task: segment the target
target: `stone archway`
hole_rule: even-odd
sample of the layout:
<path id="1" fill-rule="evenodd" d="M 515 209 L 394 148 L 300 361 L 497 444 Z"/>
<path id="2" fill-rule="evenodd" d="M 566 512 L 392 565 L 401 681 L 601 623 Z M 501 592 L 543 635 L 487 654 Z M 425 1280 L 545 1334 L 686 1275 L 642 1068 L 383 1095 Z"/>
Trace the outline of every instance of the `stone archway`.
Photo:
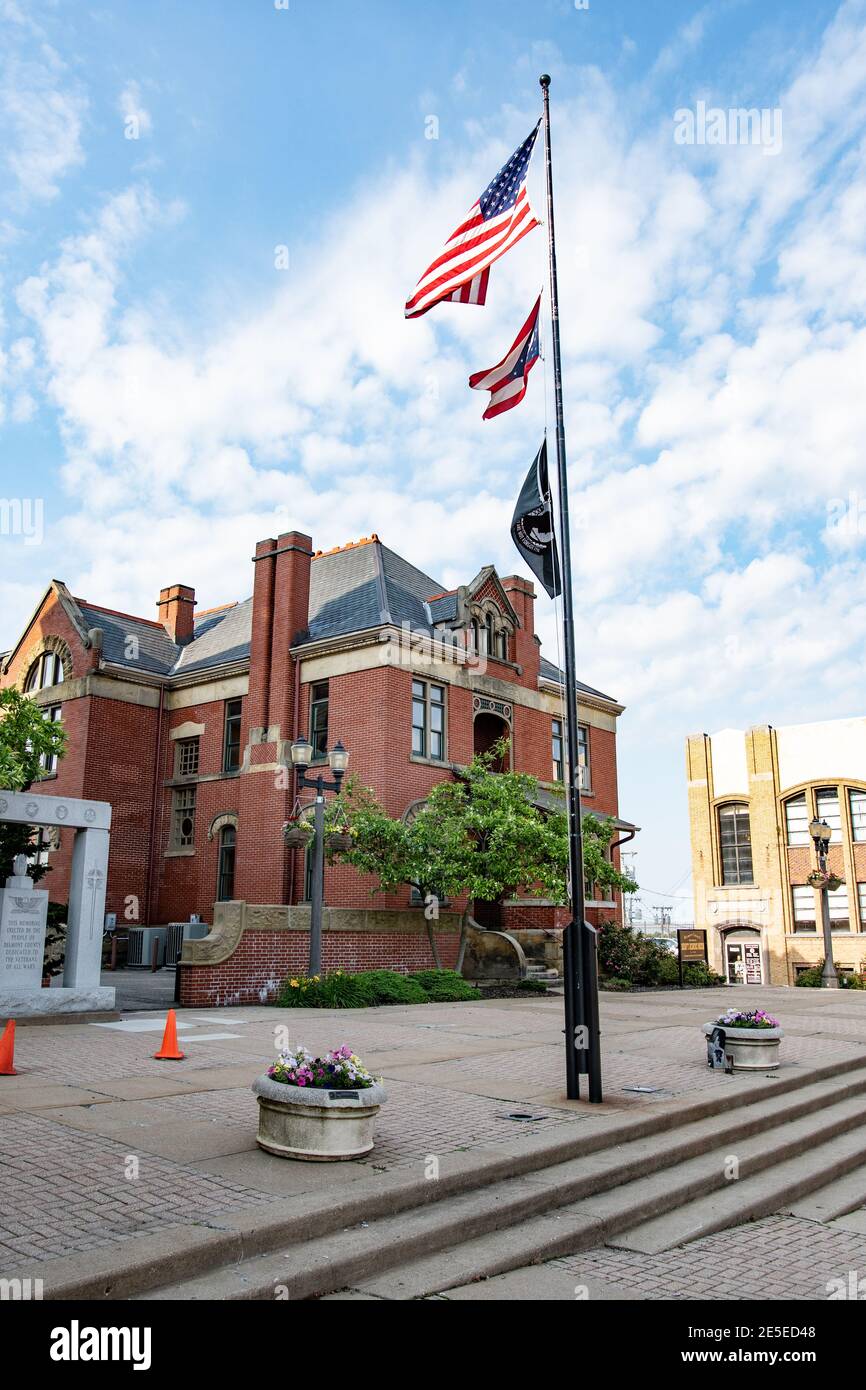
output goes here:
<path id="1" fill-rule="evenodd" d="M 728 923 L 717 924 L 720 939 L 722 970 L 728 984 L 764 985 L 769 983 L 769 971 L 764 927 L 749 923 Z"/>
<path id="2" fill-rule="evenodd" d="M 54 1013 L 113 1010 L 115 1006 L 115 988 L 100 986 L 111 811 L 110 803 L 44 795 L 34 791 L 19 793 L 0 790 L 0 822 L 75 830 L 69 889 L 69 912 L 63 985 L 54 989 L 33 988 L 33 964 L 38 956 L 40 977 L 42 945 L 35 930 L 28 933 L 28 962 L 22 967 L 19 958 L 10 968 L 11 954 L 4 970 L 3 929 L 0 918 L 0 1012 L 12 1018 Z M 49 895 L 31 887 L 25 895 L 38 903 Z M 18 903 L 21 897 L 21 885 L 15 885 Z M 16 974 L 23 984 L 15 986 Z M 41 935 L 44 944 L 44 920 Z"/>

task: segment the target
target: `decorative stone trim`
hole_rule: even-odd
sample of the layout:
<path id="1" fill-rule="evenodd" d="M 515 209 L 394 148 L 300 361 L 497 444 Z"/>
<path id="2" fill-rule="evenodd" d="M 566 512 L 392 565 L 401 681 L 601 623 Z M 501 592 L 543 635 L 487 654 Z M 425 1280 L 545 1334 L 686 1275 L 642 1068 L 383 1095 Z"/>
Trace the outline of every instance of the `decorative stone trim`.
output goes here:
<path id="1" fill-rule="evenodd" d="M 237 812 L 226 812 L 218 815 L 213 819 L 207 833 L 207 839 L 211 842 L 225 826 L 232 826 L 237 830 L 239 818 Z"/>
<path id="2" fill-rule="evenodd" d="M 308 933 L 310 929 L 310 908 L 306 905 L 293 906 L 248 904 L 242 901 L 214 903 L 214 926 L 206 938 L 184 942 L 182 958 L 183 965 L 217 965 L 227 961 L 237 950 L 246 931 L 262 931 Z M 427 923 L 420 909 L 396 909 L 368 910 L 325 908 L 323 914 L 324 933 L 426 935 L 429 924 L 440 937 L 459 934 L 461 913 L 440 913 L 439 919 L 431 924 Z"/>
<path id="3" fill-rule="evenodd" d="M 50 634 L 44 636 L 35 642 L 28 650 L 25 657 L 18 683 L 20 690 L 23 692 L 26 681 L 33 664 L 46 652 L 51 651 L 60 657 L 63 667 L 63 681 L 71 680 L 73 668 L 71 651 L 65 640 L 59 636 Z"/>

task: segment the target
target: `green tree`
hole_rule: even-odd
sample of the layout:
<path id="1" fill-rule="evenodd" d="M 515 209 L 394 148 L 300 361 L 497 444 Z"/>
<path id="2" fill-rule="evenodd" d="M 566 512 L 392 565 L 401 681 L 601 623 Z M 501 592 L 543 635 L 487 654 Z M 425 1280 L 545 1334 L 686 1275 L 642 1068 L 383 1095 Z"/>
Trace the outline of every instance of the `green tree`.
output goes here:
<path id="1" fill-rule="evenodd" d="M 392 891 L 405 883 L 415 887 L 423 899 L 432 893 L 439 899 L 463 896 L 495 902 L 536 887 L 557 903 L 565 904 L 568 855 L 566 810 L 538 808 L 538 779 L 526 773 L 493 771 L 508 748 L 501 743 L 477 757 L 454 780 L 437 783 L 416 815 L 407 822 L 389 817 L 371 790 L 351 779 L 342 798 L 354 846 L 336 857 L 379 879 L 377 891 Z M 606 853 L 614 833 L 614 821 L 589 815 L 583 821 L 585 879 L 625 891 L 635 891 L 636 883 L 613 867 Z M 438 961 L 432 929 L 428 927 L 434 958 Z M 466 923 L 464 914 L 461 955 Z"/>
<path id="2" fill-rule="evenodd" d="M 16 792 L 26 791 L 41 774 L 43 759 L 64 756 L 66 736 L 61 724 L 44 719 L 40 707 L 31 699 L 12 688 L 0 691 L 0 788 Z M 17 855 L 29 852 L 32 827 L 0 822 L 0 880 L 4 880 L 11 873 L 14 859 Z M 35 881 L 41 878 L 46 870 L 38 867 L 31 872 Z"/>

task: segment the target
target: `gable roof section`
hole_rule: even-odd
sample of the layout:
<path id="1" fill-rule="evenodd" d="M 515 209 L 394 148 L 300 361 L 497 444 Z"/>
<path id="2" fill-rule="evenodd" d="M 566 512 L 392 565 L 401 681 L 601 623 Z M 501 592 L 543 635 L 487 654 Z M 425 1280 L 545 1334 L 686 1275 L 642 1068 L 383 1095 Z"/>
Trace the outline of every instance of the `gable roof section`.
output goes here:
<path id="1" fill-rule="evenodd" d="M 540 674 L 542 679 L 562 685 L 564 681 L 564 672 L 557 666 L 542 656 L 540 663 Z M 579 681 L 575 681 L 576 689 L 587 694 L 614 704 L 618 703 L 614 698 L 599 691 Z"/>
<path id="2" fill-rule="evenodd" d="M 88 629 L 99 628 L 103 633 L 102 655 L 104 659 L 112 664 L 161 675 L 169 674 L 177 658 L 178 649 L 163 626 L 151 621 L 97 606 L 76 598 L 78 609 Z M 138 656 L 128 655 L 130 639 L 134 640 Z"/>

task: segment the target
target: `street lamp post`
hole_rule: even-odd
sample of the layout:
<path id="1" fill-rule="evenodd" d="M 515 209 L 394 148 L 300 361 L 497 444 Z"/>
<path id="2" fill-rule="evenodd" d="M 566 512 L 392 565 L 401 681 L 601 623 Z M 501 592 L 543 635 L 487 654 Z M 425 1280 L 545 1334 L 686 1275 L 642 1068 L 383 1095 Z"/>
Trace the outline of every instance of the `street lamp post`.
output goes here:
<path id="1" fill-rule="evenodd" d="M 307 770 L 312 760 L 313 748 L 309 740 L 302 737 L 291 744 L 291 760 L 297 775 L 297 786 L 315 788 L 313 861 L 312 870 L 310 941 L 308 976 L 321 974 L 324 858 L 324 826 L 325 790 L 339 793 L 348 763 L 349 754 L 340 741 L 326 755 L 334 780 L 326 781 L 322 771 L 313 776 L 308 775 Z"/>
<path id="2" fill-rule="evenodd" d="M 815 819 L 810 822 L 809 831 L 816 848 L 820 876 L 821 912 L 825 954 L 821 980 L 821 988 L 838 988 L 839 984 L 833 956 L 833 946 L 828 894 L 828 880 L 827 857 L 832 829 L 826 821 Z"/>

